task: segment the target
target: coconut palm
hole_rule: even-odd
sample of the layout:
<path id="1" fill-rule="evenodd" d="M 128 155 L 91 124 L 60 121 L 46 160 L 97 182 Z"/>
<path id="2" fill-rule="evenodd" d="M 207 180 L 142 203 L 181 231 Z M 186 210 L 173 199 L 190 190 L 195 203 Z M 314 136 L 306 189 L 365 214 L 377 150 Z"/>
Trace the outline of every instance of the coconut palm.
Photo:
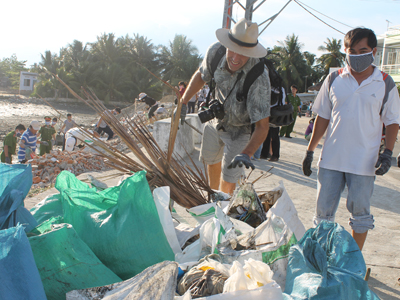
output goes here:
<path id="1" fill-rule="evenodd" d="M 287 91 L 292 84 L 296 84 L 299 88 L 303 87 L 303 80 L 304 76 L 309 76 L 311 72 L 311 67 L 307 63 L 301 50 L 303 44 L 299 42 L 298 37 L 293 34 L 286 37 L 285 41 L 278 41 L 279 46 L 274 46 L 267 58 L 273 58 L 274 61 L 278 63 L 277 66 L 277 70 L 283 79 L 284 85 Z"/>
<path id="2" fill-rule="evenodd" d="M 162 75 L 165 80 L 169 80 L 175 84 L 180 80 L 189 80 L 193 74 L 198 68 L 202 59 L 198 52 L 197 48 L 192 44 L 192 41 L 183 35 L 175 35 L 174 40 L 170 42 L 169 47 L 165 46 L 160 46 L 159 53 L 159 59 L 162 70 Z"/>
<path id="3" fill-rule="evenodd" d="M 345 59 L 345 54 L 341 52 L 340 51 L 342 44 L 341 46 L 341 41 L 340 39 L 338 40 L 334 38 L 331 39 L 327 38 L 327 41 L 324 42 L 324 45 L 318 47 L 318 51 L 330 52 L 322 55 L 318 59 L 318 63 L 322 66 L 325 72 L 325 76 L 329 74 L 329 69 L 332 67 L 341 67 L 344 65 Z"/>

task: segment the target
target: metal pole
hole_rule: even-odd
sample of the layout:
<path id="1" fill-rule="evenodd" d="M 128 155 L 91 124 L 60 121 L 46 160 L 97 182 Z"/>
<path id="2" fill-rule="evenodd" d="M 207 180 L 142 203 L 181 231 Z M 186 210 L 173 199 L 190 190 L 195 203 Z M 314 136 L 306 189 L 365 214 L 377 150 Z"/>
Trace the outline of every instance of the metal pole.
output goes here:
<path id="1" fill-rule="evenodd" d="M 230 29 L 231 27 L 232 9 L 233 4 L 232 1 L 234 0 L 225 0 L 224 10 L 223 17 L 222 28 Z"/>
<path id="2" fill-rule="evenodd" d="M 246 6 L 245 15 L 245 19 L 250 21 L 252 20 L 253 8 L 253 4 L 258 0 L 246 0 Z"/>

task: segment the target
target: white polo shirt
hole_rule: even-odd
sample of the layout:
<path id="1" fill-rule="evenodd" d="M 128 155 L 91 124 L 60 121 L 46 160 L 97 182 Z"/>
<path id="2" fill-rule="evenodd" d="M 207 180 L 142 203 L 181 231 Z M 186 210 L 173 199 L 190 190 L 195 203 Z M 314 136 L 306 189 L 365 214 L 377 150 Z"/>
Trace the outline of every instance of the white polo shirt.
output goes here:
<path id="1" fill-rule="evenodd" d="M 382 133 L 383 122 L 386 126 L 393 124 L 400 124 L 400 101 L 396 85 L 389 92 L 388 99 L 380 116 L 380 112 L 385 92 L 385 85 L 382 74 L 375 66 L 373 74 L 359 85 L 346 66 L 343 71 L 333 82 L 329 90 L 329 77 L 325 80 L 311 110 L 323 118 L 330 120 L 327 130 L 326 137 L 320 157 L 318 167 L 361 175 L 375 176 L 375 165 L 377 160 Z"/>

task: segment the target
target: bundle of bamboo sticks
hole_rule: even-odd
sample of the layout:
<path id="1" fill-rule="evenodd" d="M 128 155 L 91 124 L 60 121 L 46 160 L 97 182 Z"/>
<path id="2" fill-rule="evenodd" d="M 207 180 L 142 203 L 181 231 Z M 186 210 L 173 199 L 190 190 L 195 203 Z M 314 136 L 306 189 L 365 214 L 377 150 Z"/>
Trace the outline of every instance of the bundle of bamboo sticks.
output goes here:
<path id="1" fill-rule="evenodd" d="M 172 155 L 173 145 L 170 138 L 170 143 L 167 153 L 163 152 L 142 120 L 130 120 L 126 117 L 127 128 L 124 127 L 117 119 L 103 104 L 92 91 L 83 90 L 86 99 L 83 99 L 57 76 L 53 74 L 75 97 L 94 109 L 127 146 L 138 160 L 135 160 L 99 139 L 93 136 L 88 130 L 82 129 L 86 136 L 93 141 L 93 145 L 86 144 L 96 151 L 104 158 L 106 164 L 122 172 L 137 172 L 143 170 L 147 170 L 147 178 L 150 186 L 158 187 L 163 186 L 170 186 L 170 198 L 185 208 L 189 208 L 210 202 L 211 195 L 215 193 L 209 186 L 207 174 L 197 167 L 188 154 L 191 164 L 195 167 L 191 168 L 180 156 Z M 173 129 L 171 134 L 177 136 Z M 143 146 L 144 151 L 140 148 L 139 143 Z"/>

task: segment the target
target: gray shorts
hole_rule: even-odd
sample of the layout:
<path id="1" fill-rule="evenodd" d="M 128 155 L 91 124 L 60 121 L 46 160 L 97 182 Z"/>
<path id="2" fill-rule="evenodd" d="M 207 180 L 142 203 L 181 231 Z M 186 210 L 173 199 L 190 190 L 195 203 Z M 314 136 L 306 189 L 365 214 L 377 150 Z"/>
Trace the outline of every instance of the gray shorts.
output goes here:
<path id="1" fill-rule="evenodd" d="M 244 173 L 244 167 L 238 167 L 230 169 L 226 169 L 235 156 L 241 153 L 248 143 L 250 139 L 250 134 L 243 134 L 233 141 L 231 138 L 229 133 L 216 129 L 217 124 L 216 120 L 212 120 L 207 122 L 204 128 L 200 153 L 200 160 L 205 162 L 208 165 L 212 165 L 222 161 L 222 179 L 227 182 L 236 183 Z"/>
<path id="2" fill-rule="evenodd" d="M 375 176 L 366 176 L 326 169 L 320 167 L 318 171 L 317 196 L 316 212 L 314 218 L 314 226 L 318 225 L 323 220 L 334 221 L 336 212 L 338 207 L 341 195 L 346 184 L 348 188 L 348 193 L 346 206 L 350 214 L 349 224 L 356 233 L 363 233 L 374 228 L 374 222 L 373 215 L 370 214 L 370 200 L 373 193 Z"/>

